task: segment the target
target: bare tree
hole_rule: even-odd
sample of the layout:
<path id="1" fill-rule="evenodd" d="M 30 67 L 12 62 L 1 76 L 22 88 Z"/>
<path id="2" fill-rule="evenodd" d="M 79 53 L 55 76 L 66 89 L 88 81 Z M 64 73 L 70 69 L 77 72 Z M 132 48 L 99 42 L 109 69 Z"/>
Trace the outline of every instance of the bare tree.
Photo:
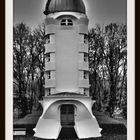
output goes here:
<path id="1" fill-rule="evenodd" d="M 101 28 L 99 25 L 95 28 L 89 31 L 89 58 L 90 76 L 90 80 L 92 96 L 97 100 L 97 106 L 98 110 L 102 109 L 104 105 L 105 102 L 106 104 L 108 113 L 109 111 L 110 115 L 112 115 L 116 106 L 122 107 L 121 106 L 122 101 L 125 93 L 126 96 L 127 90 L 126 78 L 127 76 L 127 32 L 126 25 L 121 24 L 117 24 L 113 23 L 115 24 L 110 24 L 106 26 Z"/>
<path id="2" fill-rule="evenodd" d="M 26 50 L 28 46 L 29 37 L 30 31 L 29 27 L 22 23 L 18 24 L 13 29 L 13 75 L 16 80 L 17 80 L 18 84 L 18 95 L 17 95 L 19 99 L 18 102 L 19 102 L 18 104 L 22 110 L 22 112 L 21 116 L 25 116 L 26 114 L 27 109 L 27 105 L 25 96 L 26 92 L 26 82 L 25 84 L 26 78 L 25 79 L 26 71 L 26 66 L 27 59 L 26 54 Z"/>

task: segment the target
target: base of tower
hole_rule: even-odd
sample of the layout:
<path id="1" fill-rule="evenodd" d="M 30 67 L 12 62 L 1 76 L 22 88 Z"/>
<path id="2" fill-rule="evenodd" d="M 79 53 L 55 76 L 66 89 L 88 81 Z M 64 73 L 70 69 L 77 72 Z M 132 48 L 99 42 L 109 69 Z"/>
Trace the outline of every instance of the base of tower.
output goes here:
<path id="1" fill-rule="evenodd" d="M 124 123 L 121 122 L 111 118 L 100 112 L 94 111 L 93 112 L 93 113 L 97 120 L 99 124 L 99 125 L 102 129 L 101 133 L 104 138 L 109 137 L 113 136 L 112 137 L 116 136 L 120 137 L 122 137 L 120 136 L 125 137 L 127 133 L 127 130 L 124 124 Z M 14 122 L 13 131 L 14 137 L 18 138 L 21 137 L 31 137 L 33 136 L 35 132 L 33 130 L 35 127 L 38 121 L 38 120 L 42 113 L 42 111 L 35 111 L 31 114 L 29 114 L 23 118 L 18 120 Z M 20 135 L 15 133 L 20 131 L 22 131 L 20 130 L 24 131 L 24 135 L 23 133 L 21 134 L 20 132 Z M 122 139 L 124 138 L 120 139 L 120 140 L 124 140 Z"/>
<path id="2" fill-rule="evenodd" d="M 57 104 L 59 106 L 60 104 L 71 105 L 73 102 L 76 106 L 77 103 L 74 103 L 73 99 L 75 99 L 75 102 L 78 102 L 78 100 L 82 100 L 86 103 L 87 100 L 87 109 L 90 98 L 88 97 L 69 97 L 65 96 L 63 99 L 58 97 L 51 96 L 43 99 L 42 105 L 44 104 L 43 109 L 44 107 L 43 113 L 42 111 L 38 111 L 34 112 L 33 113 L 28 115 L 22 119 L 18 120 L 19 121 L 14 122 L 14 135 L 17 135 L 17 131 L 19 132 L 23 130 L 24 132 L 24 134 L 22 132 L 22 135 L 34 135 L 35 137 L 39 137 L 38 136 L 42 138 L 49 139 L 56 139 L 60 137 L 65 137 L 66 135 L 68 136 L 67 132 L 66 132 L 70 127 L 73 128 L 71 133 L 73 133 L 73 135 L 72 134 L 68 134 L 75 137 L 81 138 L 82 138 L 81 134 L 80 133 L 80 137 L 78 132 L 79 132 L 82 133 L 82 131 L 83 131 L 84 136 L 84 138 L 97 137 L 101 136 L 99 129 L 97 129 L 101 127 L 102 129 L 101 133 L 104 135 L 105 134 L 118 134 L 118 135 L 122 134 L 122 135 L 127 133 L 127 130 L 123 123 L 114 119 L 111 118 L 100 112 L 93 111 L 93 120 L 95 120 L 96 127 L 94 129 L 92 128 L 87 128 L 87 127 L 91 127 L 94 125 L 90 125 L 93 123 L 88 123 L 89 119 L 80 118 L 80 116 L 84 116 L 85 115 L 80 115 L 80 113 L 78 118 L 75 118 L 75 120 L 74 124 L 72 123 L 65 123 L 65 121 L 60 121 L 60 107 L 59 109 L 56 113 L 56 116 L 54 113 L 51 118 L 51 114 L 46 111 L 53 110 L 54 110 L 53 107 L 55 108 Z M 54 125 L 58 124 L 58 129 L 55 136 L 57 138 L 52 138 L 53 135 L 54 137 L 54 133 L 50 135 L 50 138 L 45 136 L 43 137 L 41 136 L 43 136 L 42 131 L 45 134 L 51 130 L 49 126 L 49 122 L 50 124 L 51 122 L 53 123 L 50 125 L 52 128 L 52 124 L 56 124 Z M 87 130 L 90 130 L 90 136 L 88 136 L 84 134 Z M 57 118 L 56 121 L 51 121 L 48 117 L 49 117 L 53 120 L 55 116 Z M 48 109 L 46 108 L 47 102 L 48 100 L 52 102 L 48 102 L 50 104 L 48 107 Z M 86 130 L 81 130 L 80 129 L 84 128 L 87 125 Z M 48 130 L 42 127 L 47 127 L 48 125 L 49 131 Z M 36 134 L 33 130 L 33 128 L 36 128 Z M 46 126 L 44 122 L 48 122 L 48 124 Z M 88 109 L 85 111 L 92 112 L 90 109 L 88 111 Z M 99 133 L 95 136 L 95 132 Z M 41 123 L 41 129 L 39 126 Z M 90 108 L 91 107 L 89 103 L 89 108 Z M 67 125 L 67 130 L 63 128 L 66 128 Z M 74 133 L 75 130 L 76 136 Z M 69 106 L 65 107 L 68 108 L 68 107 Z M 82 109 L 81 112 L 83 112 Z M 49 114 L 49 116 L 46 115 Z M 77 132 L 77 127 L 78 129 L 78 130 Z M 86 114 L 88 113 L 83 113 Z M 79 118 L 80 120 L 77 119 Z M 94 137 L 93 135 L 94 133 Z"/>
<path id="3" fill-rule="evenodd" d="M 67 95 L 65 92 L 63 96 L 54 95 L 46 97 L 41 102 L 43 108 L 43 112 L 39 119 L 37 124 L 34 130 L 35 132 L 35 137 L 47 139 L 58 139 L 59 136 L 61 131 L 68 132 L 63 130 L 65 130 L 69 128 L 73 128 L 75 130 L 76 134 L 79 139 L 95 137 L 100 137 L 102 133 L 100 133 L 102 129 L 99 126 L 97 121 L 95 117 L 92 113 L 91 109 L 94 102 L 92 101 L 90 97 L 76 94 L 74 95 L 68 93 Z M 68 137 L 72 137 L 70 133 L 69 136 L 67 132 Z"/>

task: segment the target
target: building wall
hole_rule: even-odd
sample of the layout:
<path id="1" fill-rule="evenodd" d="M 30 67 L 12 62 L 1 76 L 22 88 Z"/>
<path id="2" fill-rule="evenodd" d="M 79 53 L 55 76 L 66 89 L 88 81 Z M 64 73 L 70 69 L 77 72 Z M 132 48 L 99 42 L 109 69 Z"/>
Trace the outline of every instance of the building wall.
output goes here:
<path id="1" fill-rule="evenodd" d="M 92 111 L 91 109 L 94 102 L 89 98 L 79 98 L 73 97 L 75 98 L 44 98 L 43 102 L 42 100 L 43 112 L 40 118 L 39 119 L 38 123 L 36 126 L 35 131 L 35 135 L 33 136 L 46 139 L 57 139 L 61 130 L 61 119 L 60 115 L 61 113 L 60 108 L 61 110 L 61 105 L 68 105 L 66 104 L 73 105 L 74 107 L 74 120 L 75 124 L 74 128 L 76 132 L 79 139 L 82 138 L 99 137 L 101 136 L 100 132 L 101 130 L 95 117 L 92 113 Z M 49 133 L 46 133 L 47 132 Z"/>
<path id="2" fill-rule="evenodd" d="M 57 30 L 56 35 L 56 45 L 57 43 L 56 52 L 56 76 L 57 82 L 56 87 L 57 85 L 56 90 L 58 90 L 60 92 L 76 92 L 78 89 L 78 53 L 78 37 L 77 33 L 75 29 L 72 29 L 68 30 L 64 28 L 62 30 L 61 28 Z"/>
<path id="3" fill-rule="evenodd" d="M 85 42 L 85 37 L 88 31 L 88 19 L 84 16 L 78 19 L 78 17 L 61 15 L 62 16 L 59 16 L 55 19 L 48 17 L 46 17 L 46 38 L 49 34 L 49 44 L 47 39 L 45 47 L 45 54 L 49 53 L 50 55 L 50 59 L 49 63 L 46 59 L 45 66 L 45 76 L 48 71 L 49 71 L 51 76 L 51 79 L 45 79 L 46 96 L 50 94 L 53 94 L 61 92 L 73 92 L 90 95 L 89 94 L 89 82 L 88 78 L 84 79 L 80 78 L 83 77 L 85 71 L 89 71 L 88 64 L 88 60 L 86 63 L 84 60 L 84 53 L 88 53 L 88 44 L 89 43 Z M 61 21 L 64 19 L 71 19 L 73 22 L 73 26 L 61 26 Z M 49 92 L 51 91 L 52 92 L 48 94 L 48 90 Z"/>

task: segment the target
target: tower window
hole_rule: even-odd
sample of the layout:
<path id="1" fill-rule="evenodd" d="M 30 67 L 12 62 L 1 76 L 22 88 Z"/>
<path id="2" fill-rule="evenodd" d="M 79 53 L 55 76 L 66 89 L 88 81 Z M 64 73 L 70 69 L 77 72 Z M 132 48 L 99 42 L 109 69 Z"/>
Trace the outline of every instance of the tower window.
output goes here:
<path id="1" fill-rule="evenodd" d="M 49 34 L 47 35 L 46 35 L 45 39 L 46 37 L 46 43 L 49 44 L 50 42 L 50 34 Z"/>
<path id="2" fill-rule="evenodd" d="M 86 95 L 86 89 L 84 87 L 84 95 Z"/>
<path id="3" fill-rule="evenodd" d="M 51 89 L 49 87 L 47 90 L 47 94 L 50 95 L 51 93 Z"/>
<path id="4" fill-rule="evenodd" d="M 88 42 L 88 35 L 83 33 L 80 33 L 80 38 L 81 42 L 87 44 Z"/>
<path id="5" fill-rule="evenodd" d="M 47 74 L 47 79 L 51 79 L 51 72 L 49 71 L 47 71 L 46 76 Z"/>
<path id="6" fill-rule="evenodd" d="M 84 77 L 84 79 L 88 79 L 88 72 L 86 71 L 84 71 L 83 79 Z"/>
<path id="7" fill-rule="evenodd" d="M 46 61 L 49 62 L 50 62 L 50 53 L 47 53 L 46 56 Z"/>
<path id="8" fill-rule="evenodd" d="M 46 41 L 47 44 L 54 43 L 55 38 L 55 34 L 53 33 L 49 34 L 48 33 L 45 37 Z"/>
<path id="9" fill-rule="evenodd" d="M 88 42 L 88 37 L 85 33 L 84 35 L 84 43 L 87 44 Z"/>
<path id="10" fill-rule="evenodd" d="M 84 61 L 87 62 L 88 60 L 88 54 L 86 53 L 84 53 Z"/>
<path id="11" fill-rule="evenodd" d="M 70 19 L 63 19 L 61 22 L 61 26 L 72 26 L 73 24 L 72 20 Z"/>

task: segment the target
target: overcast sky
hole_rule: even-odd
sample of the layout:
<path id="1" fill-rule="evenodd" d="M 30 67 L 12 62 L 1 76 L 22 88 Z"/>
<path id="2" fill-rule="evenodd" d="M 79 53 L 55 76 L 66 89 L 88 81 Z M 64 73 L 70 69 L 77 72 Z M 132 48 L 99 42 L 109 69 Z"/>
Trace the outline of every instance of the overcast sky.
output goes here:
<path id="1" fill-rule="evenodd" d="M 111 22 L 124 23 L 126 23 L 127 19 L 127 0 L 83 0 L 86 6 L 87 15 L 89 19 L 89 27 L 92 27 L 96 25 L 94 24 L 107 24 Z M 33 28 L 37 27 L 38 25 L 42 23 L 45 18 L 45 16 L 43 13 L 46 3 L 47 0 L 14 0 L 14 24 L 22 22 L 26 23 L 29 26 Z"/>

